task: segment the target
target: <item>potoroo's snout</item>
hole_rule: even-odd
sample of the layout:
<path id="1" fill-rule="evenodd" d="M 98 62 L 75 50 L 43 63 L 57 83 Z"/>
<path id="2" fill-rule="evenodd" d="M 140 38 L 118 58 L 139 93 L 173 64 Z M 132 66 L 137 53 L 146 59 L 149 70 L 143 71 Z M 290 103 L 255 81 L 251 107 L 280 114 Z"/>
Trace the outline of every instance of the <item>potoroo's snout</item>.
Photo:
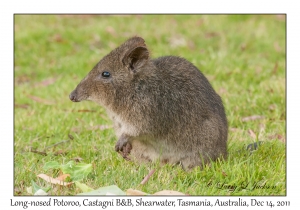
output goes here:
<path id="1" fill-rule="evenodd" d="M 74 102 L 79 102 L 77 95 L 77 93 L 76 89 L 72 91 L 69 96 L 70 100 Z"/>

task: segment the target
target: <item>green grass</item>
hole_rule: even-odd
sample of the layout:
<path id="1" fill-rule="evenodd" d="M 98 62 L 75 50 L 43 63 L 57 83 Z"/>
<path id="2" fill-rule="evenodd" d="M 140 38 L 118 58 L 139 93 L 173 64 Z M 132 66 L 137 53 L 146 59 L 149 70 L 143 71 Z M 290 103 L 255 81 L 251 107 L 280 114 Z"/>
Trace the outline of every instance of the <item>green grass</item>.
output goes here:
<path id="1" fill-rule="evenodd" d="M 285 76 L 285 29 L 286 23 L 284 17 L 273 15 L 125 15 L 114 16 L 110 15 L 78 15 L 15 15 L 15 58 L 14 83 L 15 87 L 14 136 L 14 186 L 16 195 L 27 195 L 26 188 L 30 186 L 32 180 L 43 186 L 50 185 L 35 176 L 43 172 L 55 178 L 57 171 L 43 171 L 43 165 L 47 162 L 54 160 L 60 163 L 65 163 L 76 157 L 81 157 L 83 163 L 93 163 L 93 172 L 82 182 L 95 189 L 102 186 L 115 185 L 124 190 L 132 188 L 151 193 L 166 189 L 179 191 L 192 195 L 286 195 L 286 146 L 284 141 L 286 132 Z M 185 172 L 178 166 L 159 166 L 155 163 L 148 165 L 139 165 L 126 161 L 114 151 L 114 145 L 117 140 L 112 129 L 91 129 L 95 126 L 111 124 L 103 108 L 91 102 L 72 103 L 67 96 L 101 58 L 128 38 L 135 35 L 143 36 L 153 56 L 175 55 L 184 57 L 195 64 L 205 74 L 222 98 L 225 106 L 229 124 L 228 159 L 211 163 L 202 170 L 196 169 L 190 172 Z M 72 195 L 82 192 L 74 186 L 66 188 L 52 186 L 51 195 Z M 245 150 L 246 145 L 256 141 L 265 141 L 257 150 L 251 153 Z M 157 170 L 145 185 L 139 184 L 153 167 Z M 242 118 L 254 115 L 262 115 L 263 119 L 243 122 Z M 47 147 L 67 139 L 70 133 L 74 139 L 54 147 Z M 31 149 L 46 152 L 46 156 L 31 152 Z M 248 134 L 249 129 L 257 135 L 253 138 Z M 41 101 L 32 96 L 39 97 L 45 101 Z M 51 78 L 53 83 L 46 84 Z"/>

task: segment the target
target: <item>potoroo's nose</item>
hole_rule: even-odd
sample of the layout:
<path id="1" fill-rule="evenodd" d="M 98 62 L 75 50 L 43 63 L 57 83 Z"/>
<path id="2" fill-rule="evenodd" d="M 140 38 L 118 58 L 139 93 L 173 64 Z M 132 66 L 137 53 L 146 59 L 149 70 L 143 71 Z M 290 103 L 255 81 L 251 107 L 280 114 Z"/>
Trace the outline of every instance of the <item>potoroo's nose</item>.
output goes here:
<path id="1" fill-rule="evenodd" d="M 74 102 L 79 102 L 76 96 L 77 96 L 77 94 L 76 89 L 72 91 L 69 96 L 70 100 Z"/>

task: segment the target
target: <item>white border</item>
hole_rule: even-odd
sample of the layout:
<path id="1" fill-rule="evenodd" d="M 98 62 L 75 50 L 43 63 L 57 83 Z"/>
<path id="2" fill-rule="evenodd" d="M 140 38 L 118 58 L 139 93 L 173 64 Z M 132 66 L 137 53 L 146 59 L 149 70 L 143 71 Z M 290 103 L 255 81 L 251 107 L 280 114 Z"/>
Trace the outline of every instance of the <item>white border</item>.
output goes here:
<path id="1" fill-rule="evenodd" d="M 13 14 L 16 13 L 287 13 L 287 110 L 287 151 L 288 166 L 287 189 L 287 197 L 257 197 L 257 199 L 264 200 L 287 200 L 291 201 L 291 207 L 300 206 L 299 198 L 300 182 L 298 178 L 300 173 L 299 166 L 299 133 L 300 105 L 298 101 L 300 96 L 299 90 L 299 62 L 300 58 L 299 51 L 300 47 L 299 42 L 300 38 L 299 29 L 299 14 L 296 8 L 299 8 L 295 1 L 261 1 L 256 0 L 248 1 L 218 1 L 214 0 L 210 1 L 159 1 L 155 0 L 149 1 L 133 0 L 121 1 L 91 1 L 87 0 L 78 5 L 76 1 L 44 1 L 30 0 L 24 1 L 18 0 L 1 3 L 1 16 L 0 21 L 1 31 L 0 35 L 1 57 L 1 63 L 0 67 L 1 77 L 0 87 L 1 95 L 1 107 L 0 111 L 1 121 L 1 131 L 0 162 L 1 169 L 0 194 L 0 206 L 10 208 L 10 199 L 29 200 L 37 200 L 37 198 L 29 197 L 13 197 L 13 108 Z M 207 199 L 215 200 L 218 197 L 207 197 Z M 219 197 L 227 201 L 230 197 Z M 254 197 L 241 197 L 246 200 Z M 67 197 L 66 200 L 79 199 Z M 42 201 L 49 197 L 41 197 Z M 202 200 L 206 197 L 198 197 Z M 234 199 L 238 199 L 238 197 L 232 197 Z M 164 200 L 166 198 L 156 198 Z"/>

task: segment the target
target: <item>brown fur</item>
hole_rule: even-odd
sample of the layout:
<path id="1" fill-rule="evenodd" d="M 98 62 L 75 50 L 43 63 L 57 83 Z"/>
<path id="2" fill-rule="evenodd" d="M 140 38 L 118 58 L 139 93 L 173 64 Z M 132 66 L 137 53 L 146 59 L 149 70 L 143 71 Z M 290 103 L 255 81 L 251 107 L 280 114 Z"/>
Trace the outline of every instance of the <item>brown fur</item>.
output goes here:
<path id="1" fill-rule="evenodd" d="M 220 157 L 227 157 L 227 121 L 222 101 L 203 74 L 192 64 L 183 58 L 172 56 L 167 56 L 154 59 L 150 59 L 148 50 L 143 39 L 139 37 L 133 37 L 111 52 L 102 59 L 78 85 L 70 95 L 70 99 L 75 102 L 90 100 L 104 106 L 113 122 L 118 140 L 115 148 L 125 159 L 134 159 L 138 161 L 154 161 L 158 159 L 163 163 L 180 164 L 186 169 L 201 165 L 211 160 L 215 160 Z M 110 77 L 102 77 L 102 71 L 110 72 Z"/>

